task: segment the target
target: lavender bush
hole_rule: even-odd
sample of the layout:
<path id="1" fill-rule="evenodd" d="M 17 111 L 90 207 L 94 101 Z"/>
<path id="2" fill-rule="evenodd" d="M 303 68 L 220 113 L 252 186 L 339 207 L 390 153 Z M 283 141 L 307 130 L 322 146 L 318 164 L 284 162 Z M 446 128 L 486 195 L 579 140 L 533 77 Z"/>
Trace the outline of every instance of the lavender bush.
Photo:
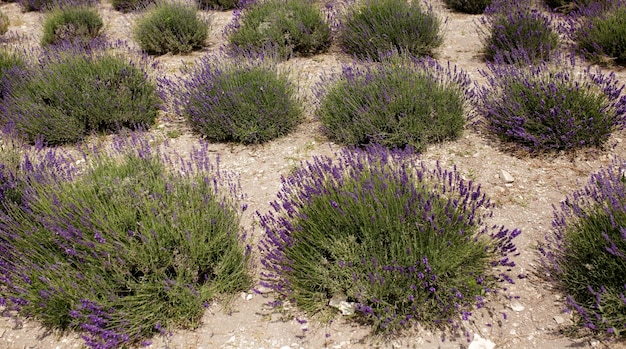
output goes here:
<path id="1" fill-rule="evenodd" d="M 8 16 L 4 13 L 5 12 L 0 11 L 0 35 L 5 35 L 8 30 L 10 23 Z"/>
<path id="2" fill-rule="evenodd" d="M 187 53 L 205 46 L 205 42 L 208 36 L 208 22 L 199 18 L 196 8 L 180 2 L 160 2 L 137 21 L 133 34 L 135 39 L 146 53 L 159 55 L 170 52 L 174 54 L 183 53 Z"/>
<path id="3" fill-rule="evenodd" d="M 479 33 L 483 41 L 485 60 L 491 61 L 500 56 L 504 57 L 504 63 L 514 63 L 521 57 L 532 63 L 539 63 L 550 58 L 553 52 L 557 50 L 559 42 L 559 36 L 553 28 L 552 17 L 543 13 L 539 10 L 534 8 L 527 2 L 520 2 L 508 0 L 494 0 L 486 10 L 484 15 L 481 19 Z"/>
<path id="4" fill-rule="evenodd" d="M 277 51 L 278 55 L 284 59 L 294 56 L 308 56 L 323 52 L 329 48 L 331 41 L 331 30 L 318 8 L 310 0 L 268 0 L 253 3 L 243 9 L 236 10 L 233 21 L 227 29 L 228 41 L 235 51 L 246 51 L 261 54 L 269 49 Z"/>
<path id="5" fill-rule="evenodd" d="M 240 3 L 247 2 L 249 1 L 235 0 L 196 0 L 197 5 L 204 10 L 229 10 L 234 9 L 240 7 Z"/>
<path id="6" fill-rule="evenodd" d="M 302 110 L 296 97 L 296 88 L 288 79 L 286 75 L 278 72 L 276 66 L 268 60 L 263 59 L 255 60 L 235 59 L 230 61 L 220 56 L 206 56 L 197 65 L 186 70 L 186 77 L 175 82 L 170 80 L 161 80 L 161 87 L 169 94 L 174 110 L 180 115 L 184 115 L 193 128 L 211 141 L 232 141 L 247 144 L 262 143 L 286 134 L 298 124 L 302 117 Z"/>
<path id="7" fill-rule="evenodd" d="M 409 2 L 402 0 L 368 0 L 359 6 L 355 6 L 348 14 L 339 30 L 339 42 L 344 51 L 359 58 L 376 59 L 382 54 L 395 51 L 416 56 L 432 56 L 434 50 L 442 44 L 443 38 L 440 32 L 441 21 L 431 8 L 427 8 L 418 1 Z"/>
<path id="8" fill-rule="evenodd" d="M 96 0 L 17 0 L 20 4 L 24 12 L 35 11 L 44 11 L 62 8 L 80 6 L 94 6 L 99 2 Z"/>
<path id="9" fill-rule="evenodd" d="M 40 139 L 51 145 L 75 142 L 79 141 L 92 132 L 115 131 L 122 127 L 136 128 L 151 125 L 155 120 L 160 103 L 155 84 L 149 80 L 143 67 L 129 62 L 127 58 L 93 48 L 85 49 L 81 47 L 73 46 L 46 50 L 38 58 L 40 63 L 28 70 L 22 70 L 17 84 L 12 84 L 10 91 L 2 103 L 4 113 L 0 117 L 0 124 L 13 126 L 26 138 L 31 142 Z"/>
<path id="10" fill-rule="evenodd" d="M 282 181 L 282 186 L 276 201 L 272 202 L 273 211 L 259 217 L 266 234 L 260 244 L 263 255 L 261 261 L 266 270 L 261 283 L 278 293 L 278 303 L 293 302 L 309 313 L 329 311 L 329 300 L 345 301 L 354 306 L 357 321 L 367 322 L 380 332 L 394 331 L 416 323 L 429 327 L 435 326 L 446 327 L 468 317 L 473 307 L 483 305 L 485 296 L 494 292 L 502 280 L 512 281 L 503 270 L 515 266 L 511 258 L 516 249 L 512 239 L 521 232 L 486 225 L 485 218 L 489 216 L 491 204 L 476 184 L 462 180 L 458 171 L 442 169 L 439 165 L 429 170 L 424 163 L 415 160 L 413 151 L 391 151 L 375 144 L 364 149 L 344 149 L 336 160 L 326 157 L 317 157 L 303 164 Z"/>
<path id="11" fill-rule="evenodd" d="M 596 63 L 609 64 L 613 63 L 622 64 L 626 63 L 626 1 L 620 0 L 611 0 L 602 2 L 594 3 L 582 8 L 573 15 L 569 22 L 570 34 L 575 43 L 578 50 L 588 59 Z"/>
<path id="12" fill-rule="evenodd" d="M 487 6 L 489 6 L 492 2 L 492 0 L 444 0 L 444 3 L 449 7 L 457 11 L 470 14 L 480 14 L 484 12 Z"/>
<path id="13" fill-rule="evenodd" d="M 614 160 L 610 167 L 602 169 L 593 175 L 586 186 L 568 196 L 554 212 L 553 229 L 538 248 L 545 277 L 556 289 L 566 295 L 565 302 L 568 311 L 574 311 L 575 329 L 587 328 L 596 334 L 622 339 L 626 330 L 626 227 L 626 177 L 626 163 L 622 160 Z"/>
<path id="14" fill-rule="evenodd" d="M 41 41 L 42 46 L 67 42 L 78 44 L 88 44 L 93 40 L 101 36 L 103 28 L 103 22 L 100 15 L 94 7 L 78 6 L 76 7 L 67 7 L 54 10 L 46 14 L 43 24 L 43 35 Z"/>
<path id="15" fill-rule="evenodd" d="M 392 56 L 382 59 L 381 63 L 363 66 L 353 65 L 345 65 L 341 74 L 324 78 L 318 88 L 319 106 L 315 114 L 322 122 L 324 131 L 331 140 L 348 145 L 362 145 L 372 143 L 378 143 L 391 148 L 409 145 L 422 151 L 429 143 L 457 138 L 462 132 L 465 124 L 464 108 L 466 103 L 466 94 L 471 94 L 469 76 L 459 69 L 441 66 L 435 60 L 428 58 L 421 59 L 407 56 Z"/>
<path id="16" fill-rule="evenodd" d="M 155 0 L 111 0 L 114 9 L 121 12 L 126 13 L 138 10 L 142 10 L 155 3 Z"/>
<path id="17" fill-rule="evenodd" d="M 600 147 L 607 141 L 612 132 L 625 126 L 626 98 L 620 96 L 623 89 L 613 74 L 605 75 L 598 70 L 593 70 L 589 67 L 581 72 L 575 72 L 575 63 L 573 57 L 572 60 L 558 59 L 555 65 L 542 64 L 529 67 L 491 63 L 486 64 L 489 70 L 481 72 L 487 79 L 487 84 L 478 88 L 475 99 L 478 112 L 484 119 L 484 127 L 505 142 L 512 142 L 528 151 L 538 153 L 548 151 L 568 150 L 586 147 Z"/>
<path id="18" fill-rule="evenodd" d="M 53 176 L 47 169 L 52 164 L 55 171 L 74 162 L 51 153 L 45 155 L 46 166 L 37 165 L 39 178 L 30 180 L 23 192 L 23 204 L 8 203 L 0 220 L 0 304 L 21 316 L 34 318 L 49 328 L 81 331 L 87 347 L 100 349 L 125 347 L 148 339 L 155 333 L 164 333 L 175 328 L 193 328 L 198 325 L 207 302 L 249 288 L 251 280 L 248 274 L 249 248 L 243 246 L 244 236 L 240 234 L 239 220 L 241 209 L 239 188 L 228 174 L 216 170 L 204 147 L 193 152 L 187 162 L 152 151 L 146 139 L 134 138 L 132 142 L 115 144 L 119 156 L 100 153 L 89 159 L 89 166 Z"/>

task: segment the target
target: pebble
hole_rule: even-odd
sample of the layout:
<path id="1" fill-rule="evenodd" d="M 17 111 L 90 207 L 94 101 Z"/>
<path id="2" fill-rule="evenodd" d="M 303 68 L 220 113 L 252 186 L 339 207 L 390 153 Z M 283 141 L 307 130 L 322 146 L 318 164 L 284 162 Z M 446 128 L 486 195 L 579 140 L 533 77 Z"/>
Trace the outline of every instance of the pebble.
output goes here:
<path id="1" fill-rule="evenodd" d="M 524 310 L 525 309 L 523 305 L 519 302 L 518 301 L 514 301 L 510 304 L 510 308 L 515 311 L 518 312 L 520 312 Z"/>
<path id="2" fill-rule="evenodd" d="M 557 315 L 558 316 L 554 316 L 554 319 L 556 323 L 560 325 L 564 323 L 565 321 L 566 320 L 562 317 Z"/>
<path id="3" fill-rule="evenodd" d="M 474 338 L 470 344 L 469 343 L 468 349 L 494 349 L 495 347 L 495 343 L 487 339 L 481 337 L 477 334 L 474 334 Z"/>
<path id="4" fill-rule="evenodd" d="M 505 170 L 501 170 L 500 175 L 501 179 L 506 183 L 513 183 L 515 180 L 513 176 L 508 172 Z"/>

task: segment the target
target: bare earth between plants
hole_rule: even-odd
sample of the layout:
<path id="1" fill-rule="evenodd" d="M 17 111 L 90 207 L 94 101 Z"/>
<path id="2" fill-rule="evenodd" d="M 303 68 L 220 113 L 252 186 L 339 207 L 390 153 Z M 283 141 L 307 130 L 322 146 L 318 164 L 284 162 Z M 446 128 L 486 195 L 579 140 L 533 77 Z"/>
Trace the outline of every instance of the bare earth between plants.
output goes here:
<path id="1" fill-rule="evenodd" d="M 455 166 L 464 176 L 481 184 L 485 192 L 497 205 L 490 223 L 523 230 L 516 242 L 521 254 L 511 275 L 524 275 L 504 292 L 513 297 L 495 308 L 500 310 L 490 314 L 478 310 L 467 324 L 471 331 L 494 342 L 497 348 L 560 348 L 625 347 L 618 343 L 604 343 L 591 339 L 571 339 L 560 333 L 558 329 L 570 323 L 571 315 L 563 312 L 562 299 L 533 274 L 538 265 L 534 247 L 551 227 L 553 208 L 568 194 L 584 185 L 590 175 L 609 163 L 613 157 L 626 158 L 626 135 L 623 130 L 613 135 L 605 150 L 540 157 L 517 156 L 499 149 L 497 145 L 468 129 L 459 140 L 429 146 L 421 158 L 431 165 L 437 162 L 448 168 Z M 303 326 L 292 315 L 279 313 L 264 304 L 273 300 L 271 293 L 263 295 L 248 289 L 231 304 L 213 304 L 207 310 L 198 329 L 154 338 L 150 348 L 367 348 L 468 348 L 466 337 L 441 341 L 441 333 L 417 329 L 409 334 L 383 340 L 369 336 L 369 329 L 338 317 L 329 324 L 310 321 Z M 254 211 L 267 212 L 279 189 L 281 176 L 287 174 L 302 161 L 308 160 L 317 155 L 333 155 L 342 148 L 324 138 L 319 131 L 319 123 L 312 119 L 313 97 L 311 89 L 323 73 L 338 71 L 343 63 L 349 63 L 353 60 L 333 46 L 329 53 L 306 58 L 291 59 L 281 64 L 298 82 L 307 117 L 297 130 L 286 136 L 262 145 L 250 146 L 227 144 L 209 144 L 209 150 L 220 157 L 222 168 L 239 174 L 243 191 L 247 194 L 249 207 L 243 219 L 244 228 L 260 236 L 262 230 L 255 226 Z M 481 57 L 481 43 L 476 31 L 478 16 L 453 13 L 435 0 L 436 11 L 448 20 L 444 26 L 445 42 L 437 53 L 437 59 L 444 64 L 447 60 L 468 72 L 474 81 L 481 82 L 479 69 L 486 69 Z M 80 348 L 84 343 L 78 335 L 50 333 L 31 320 L 17 323 L 7 317 L 0 317 L 0 349 L 43 348 Z M 232 19 L 232 11 L 221 12 L 203 11 L 202 16 L 212 16 L 212 25 L 208 48 L 185 56 L 166 55 L 155 58 L 167 74 L 176 74 L 184 62 L 193 62 L 211 52 L 217 52 L 225 42 L 221 31 Z M 199 136 L 193 133 L 178 116 L 162 114 L 150 133 L 157 141 L 165 140 L 179 153 L 184 154 L 200 143 Z M 10 18 L 12 32 L 25 36 L 24 43 L 36 46 L 40 40 L 42 14 L 37 12 L 22 13 L 17 3 L 2 3 L 0 7 Z M 121 14 L 106 3 L 97 6 L 104 20 L 107 34 L 110 39 L 130 40 L 133 24 L 138 14 Z M 502 169 L 514 176 L 513 183 L 506 183 L 502 177 Z M 620 81 L 626 81 L 626 74 L 617 69 L 616 74 Z M 92 142 L 107 142 L 110 138 L 97 137 Z"/>

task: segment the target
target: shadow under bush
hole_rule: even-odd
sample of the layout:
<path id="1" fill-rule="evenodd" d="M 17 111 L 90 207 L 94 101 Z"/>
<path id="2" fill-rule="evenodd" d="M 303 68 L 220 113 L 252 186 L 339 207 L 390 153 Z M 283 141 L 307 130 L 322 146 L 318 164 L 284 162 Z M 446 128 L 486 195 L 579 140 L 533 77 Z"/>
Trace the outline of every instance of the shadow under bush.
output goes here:
<path id="1" fill-rule="evenodd" d="M 404 0 L 367 0 L 363 5 L 357 6 L 350 11 L 339 28 L 339 42 L 344 51 L 359 58 L 368 59 L 377 59 L 382 54 L 395 51 L 414 56 L 432 56 L 434 50 L 443 43 L 443 37 L 440 31 L 441 21 L 431 8 L 424 9 L 425 5 L 417 1 L 408 2 Z"/>
<path id="2" fill-rule="evenodd" d="M 462 180 L 457 170 L 445 170 L 438 165 L 430 170 L 410 151 L 390 151 L 380 146 L 370 146 L 365 149 L 344 149 L 336 160 L 326 157 L 315 157 L 294 170 L 289 176 L 282 178 L 282 186 L 269 214 L 260 215 L 260 222 L 266 233 L 260 244 L 264 271 L 261 284 L 278 293 L 277 303 L 291 302 L 310 314 L 330 312 L 329 303 L 344 301 L 354 312 L 353 320 L 371 324 L 376 332 L 392 332 L 416 324 L 426 327 L 452 328 L 469 317 L 474 307 L 482 307 L 486 296 L 498 289 L 500 280 L 513 281 L 501 270 L 515 266 L 509 258 L 516 252 L 512 239 L 521 232 L 487 225 L 484 219 L 490 215 L 491 204 L 476 184 Z"/>
<path id="3" fill-rule="evenodd" d="M 546 235 L 545 241 L 538 246 L 542 267 L 542 273 L 555 289 L 566 296 L 564 303 L 568 310 L 574 312 L 574 331 L 579 333 L 581 329 L 591 330 L 593 334 L 614 339 L 623 339 L 626 332 L 626 211 L 626 163 L 622 160 L 615 160 L 610 166 L 592 175 L 587 185 L 571 194 L 554 211 L 553 230 Z"/>
<path id="4" fill-rule="evenodd" d="M 40 139 L 51 145 L 78 142 L 92 132 L 115 131 L 122 127 L 145 127 L 154 123 L 161 102 L 157 93 L 156 85 L 150 81 L 142 67 L 130 62 L 125 58 L 99 50 L 86 50 L 76 47 L 44 51 L 39 59 L 39 64 L 22 72 L 19 83 L 12 85 L 9 93 L 3 102 L 4 115 L 0 117 L 0 124 L 14 126 L 20 134 L 31 142 Z"/>
<path id="5" fill-rule="evenodd" d="M 231 141 L 247 144 L 263 143 L 284 135 L 291 131 L 302 120 L 302 110 L 296 96 L 296 88 L 283 73 L 279 73 L 275 65 L 268 60 L 248 61 L 240 57 L 231 61 L 223 57 L 209 56 L 200 61 L 198 65 L 189 69 L 188 76 L 177 82 L 162 79 L 161 86 L 171 98 L 175 111 L 184 116 L 194 129 L 211 141 Z"/>
<path id="6" fill-rule="evenodd" d="M 489 6 L 492 2 L 492 0 L 443 0 L 444 3 L 449 7 L 457 11 L 470 14 L 480 14 L 484 12 L 487 6 Z"/>
<path id="7" fill-rule="evenodd" d="M 620 96 L 622 89 L 613 73 L 604 76 L 600 70 L 593 71 L 590 66 L 581 72 L 575 72 L 574 60 L 556 59 L 554 65 L 544 63 L 540 65 L 527 67 L 494 63 L 487 63 L 489 71 L 480 72 L 487 78 L 487 84 L 478 88 L 474 99 L 478 112 L 484 119 L 484 127 L 505 142 L 511 142 L 518 146 L 531 152 L 539 153 L 547 151 L 571 150 L 578 148 L 603 146 L 613 132 L 624 127 L 626 114 L 626 98 Z"/>
<path id="8" fill-rule="evenodd" d="M 331 140 L 344 144 L 358 146 L 371 143 L 378 143 L 391 148 L 409 146 L 423 151 L 430 143 L 454 139 L 462 133 L 465 123 L 466 94 L 470 83 L 468 75 L 459 69 L 445 68 L 432 59 L 420 59 L 409 57 L 392 56 L 388 58 L 383 58 L 382 62 L 363 67 L 355 65 L 344 66 L 341 74 L 325 78 L 319 85 L 317 93 L 320 100 L 315 116 L 322 122 L 324 131 Z"/>
<path id="9" fill-rule="evenodd" d="M 39 178 L 30 180 L 23 193 L 23 204 L 9 203 L 0 221 L 0 304 L 24 317 L 31 317 L 51 329 L 80 331 L 87 347 L 101 349 L 118 348 L 142 342 L 156 333 L 198 326 L 207 302 L 250 288 L 252 282 L 248 273 L 249 248 L 243 245 L 245 237 L 240 232 L 241 192 L 228 174 L 215 169 L 204 148 L 193 151 L 189 160 L 169 159 L 151 149 L 146 139 L 135 139 L 131 142 L 115 144 L 115 155 L 97 154 L 79 169 L 75 168 L 62 176 L 54 176 L 45 171 L 38 171 Z M 46 162 L 55 162 L 54 167 L 71 166 L 76 162 L 47 153 L 40 160 Z"/>
<path id="10" fill-rule="evenodd" d="M 268 50 L 276 51 L 278 55 L 284 59 L 294 56 L 309 56 L 326 51 L 329 47 L 331 42 L 331 32 L 329 24 L 325 21 L 320 11 L 315 4 L 308 0 L 267 0 L 256 3 L 242 10 L 236 10 L 233 21 L 227 29 L 228 40 L 230 45 L 237 51 L 251 51 L 256 54 L 262 54 Z"/>

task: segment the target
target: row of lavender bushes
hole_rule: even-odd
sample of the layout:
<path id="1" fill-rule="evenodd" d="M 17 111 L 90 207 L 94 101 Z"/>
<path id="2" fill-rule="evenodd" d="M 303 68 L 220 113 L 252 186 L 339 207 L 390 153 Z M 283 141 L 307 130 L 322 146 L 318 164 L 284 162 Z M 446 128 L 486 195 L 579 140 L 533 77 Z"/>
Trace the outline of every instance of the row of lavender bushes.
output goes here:
<path id="1" fill-rule="evenodd" d="M 519 232 L 502 229 L 490 233 L 479 218 L 489 214 L 489 204 L 472 185 L 461 180 L 455 171 L 430 170 L 412 160 L 410 152 L 390 153 L 377 145 L 365 149 L 341 153 L 338 160 L 318 158 L 286 179 L 273 213 L 259 217 L 268 234 L 263 243 L 263 262 L 269 271 L 264 282 L 277 291 L 282 301 L 289 300 L 312 312 L 323 309 L 331 296 L 342 295 L 356 304 L 360 317 L 380 330 L 392 330 L 415 322 L 433 325 L 449 323 L 459 313 L 467 315 L 472 306 L 483 304 L 480 293 L 490 291 L 498 279 L 512 281 L 505 273 L 493 275 L 488 266 L 513 267 L 506 255 L 515 252 L 511 240 Z M 348 119 L 364 114 L 367 118 L 354 124 L 355 132 L 364 125 L 374 128 L 374 137 L 351 144 L 358 145 L 399 137 L 400 142 L 385 144 L 390 147 L 412 144 L 402 137 L 403 127 L 387 128 L 395 122 L 417 124 L 416 133 L 425 131 L 424 117 L 451 115 L 454 125 L 464 125 L 463 107 L 466 100 L 475 101 L 486 126 L 507 141 L 513 140 L 532 152 L 602 145 L 613 131 L 622 127 L 624 116 L 624 99 L 620 97 L 621 88 L 613 76 L 589 70 L 581 75 L 570 74 L 573 64 L 568 60 L 559 61 L 567 69 L 560 71 L 545 62 L 526 68 L 515 63 L 534 63 L 521 51 L 496 56 L 495 62 L 487 67 L 493 75 L 487 87 L 471 92 L 462 72 L 443 68 L 431 60 L 409 59 L 398 63 L 383 57 L 376 68 L 345 67 L 342 75 L 329 78 L 344 89 L 320 88 L 320 97 L 335 94 L 338 101 L 349 101 L 357 107 L 351 111 L 328 106 L 328 112 L 344 113 Z M 218 110 L 216 121 L 228 114 L 219 102 L 228 100 L 227 107 L 237 107 L 245 101 L 254 101 L 248 105 L 260 105 L 257 86 L 253 85 L 248 99 L 240 92 L 251 84 L 231 85 L 231 81 L 279 77 L 275 86 L 281 86 L 280 74 L 265 75 L 255 71 L 255 64 L 232 70 L 217 68 L 209 58 L 194 73 L 196 78 L 183 83 L 188 97 L 201 92 L 195 88 L 207 82 L 216 84 L 211 88 L 240 98 L 198 98 L 195 105 L 176 104 L 181 111 Z M 589 291 L 596 303 L 570 295 L 568 306 L 582 315 L 582 325 L 618 335 L 623 327 L 622 309 L 619 302 L 613 301 L 610 316 L 604 316 L 606 299 L 624 300 L 623 285 L 593 284 L 589 281 Z M 461 236 L 458 247 L 475 253 L 469 259 L 477 267 L 468 275 L 431 256 L 446 250 L 436 245 L 450 239 L 448 224 L 458 224 L 463 230 L 481 232 Z M 602 236 L 594 251 L 611 265 L 623 266 L 623 236 L 619 223 L 601 227 L 592 222 L 590 230 Z M 431 109 L 407 99 L 390 100 L 406 89 L 421 94 L 434 91 L 455 102 L 444 112 Z M 578 246 L 551 242 L 565 240 L 566 233 L 549 238 L 546 267 L 560 270 L 570 262 L 568 253 Z M 354 227 L 355 231 L 340 239 L 325 235 L 328 225 Z M 370 218 L 379 216 L 385 222 L 399 220 L 396 229 L 380 227 Z M 600 205 L 610 199 L 612 207 L 622 202 L 608 194 L 594 199 Z M 558 228 L 578 224 L 575 218 L 554 222 Z M 415 304 L 415 299 L 432 306 L 425 314 Z M 415 222 L 413 211 L 434 212 Z M 310 240 L 299 237 L 302 230 L 318 237 Z M 413 145 L 422 146 L 431 140 L 425 135 Z M 320 282 L 311 284 L 307 278 L 318 273 Z M 381 233 L 389 233 L 389 239 L 379 239 Z M 227 131 L 236 123 L 224 122 Z M 414 247 L 404 251 L 393 246 Z M 405 234 L 408 228 L 415 229 L 414 234 Z M 391 279 L 397 287 L 387 287 Z M 322 292 L 318 285 L 329 285 Z M 583 221 L 592 215 L 581 215 Z M 315 262 L 305 257 L 316 256 Z M 386 254 L 392 246 L 394 254 Z M 550 253 L 563 257 L 554 259 Z"/>

